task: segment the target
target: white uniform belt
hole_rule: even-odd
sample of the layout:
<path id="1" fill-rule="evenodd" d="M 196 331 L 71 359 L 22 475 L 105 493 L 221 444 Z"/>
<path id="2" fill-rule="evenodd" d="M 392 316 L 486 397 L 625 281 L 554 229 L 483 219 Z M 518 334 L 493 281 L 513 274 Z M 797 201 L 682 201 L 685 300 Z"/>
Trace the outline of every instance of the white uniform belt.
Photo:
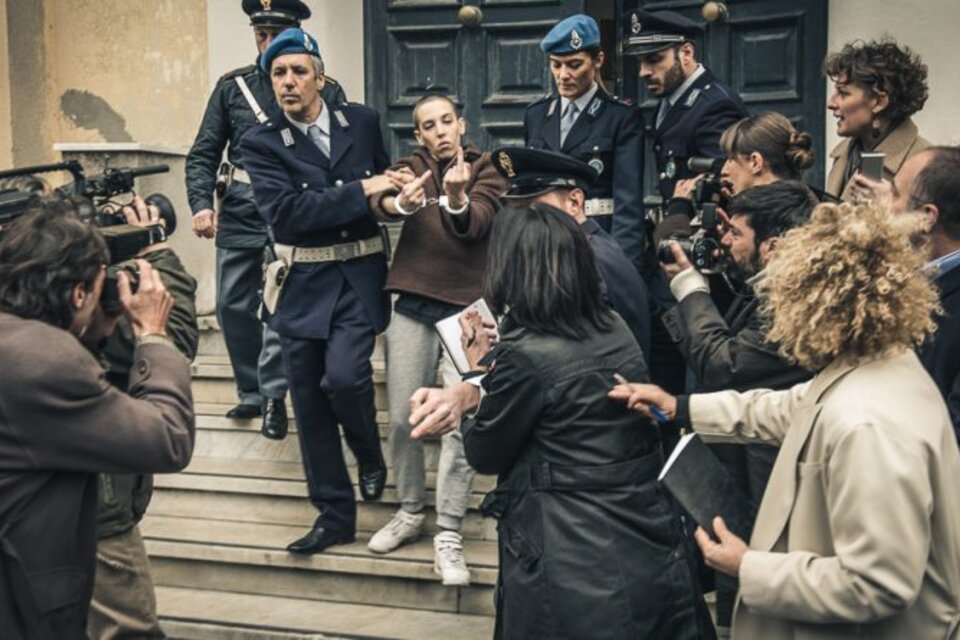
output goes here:
<path id="1" fill-rule="evenodd" d="M 611 198 L 593 198 L 585 201 L 585 212 L 587 216 L 613 215 L 614 211 L 614 200 Z"/>
<path id="2" fill-rule="evenodd" d="M 366 256 L 384 252 L 384 245 L 382 237 L 376 236 L 366 239 L 323 247 L 299 247 L 278 244 L 274 245 L 278 255 L 292 255 L 291 264 L 302 263 L 342 262 Z"/>
<path id="3" fill-rule="evenodd" d="M 232 180 L 238 182 L 246 184 L 251 184 L 251 180 L 249 175 L 244 169 L 234 168 L 232 172 Z"/>

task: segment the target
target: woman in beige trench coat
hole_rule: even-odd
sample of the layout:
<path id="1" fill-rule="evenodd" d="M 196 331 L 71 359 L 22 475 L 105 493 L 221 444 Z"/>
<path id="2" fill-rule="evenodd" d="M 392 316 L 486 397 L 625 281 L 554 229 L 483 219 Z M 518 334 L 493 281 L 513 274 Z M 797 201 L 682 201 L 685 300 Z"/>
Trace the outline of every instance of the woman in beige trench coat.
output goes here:
<path id="1" fill-rule="evenodd" d="M 653 385 L 619 385 L 610 395 L 645 413 L 655 404 L 708 439 L 767 441 L 781 446 L 748 546 L 715 520 L 719 541 L 698 530 L 697 540 L 709 565 L 740 578 L 740 589 L 733 624 L 733 638 L 749 640 L 861 638 L 908 640 L 960 638 L 960 456 L 943 400 L 911 349 L 933 330 L 931 319 L 937 296 L 920 270 L 924 257 L 909 242 L 916 223 L 912 216 L 895 217 L 872 206 L 845 205 L 819 205 L 808 225 L 786 234 L 759 287 L 770 321 L 768 336 L 803 367 L 821 372 L 812 380 L 785 391 L 722 392 L 675 398 Z"/>

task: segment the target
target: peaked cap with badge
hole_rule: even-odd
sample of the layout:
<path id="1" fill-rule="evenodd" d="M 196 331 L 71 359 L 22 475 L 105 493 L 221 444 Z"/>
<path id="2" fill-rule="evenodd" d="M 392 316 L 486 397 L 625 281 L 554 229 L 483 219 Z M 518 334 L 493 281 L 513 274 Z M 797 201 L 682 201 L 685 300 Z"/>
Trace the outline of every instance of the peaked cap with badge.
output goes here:
<path id="1" fill-rule="evenodd" d="M 703 29 L 695 22 L 679 13 L 671 11 L 660 11 L 652 12 L 639 9 L 630 12 L 624 23 L 624 31 L 622 43 L 624 55 L 641 55 L 662 50 L 669 47 L 692 41 L 703 33 Z"/>
<path id="2" fill-rule="evenodd" d="M 545 150 L 522 147 L 502 147 L 491 152 L 491 159 L 498 172 L 509 181 L 510 187 L 502 197 L 509 199 L 517 199 L 534 197 L 558 188 L 577 188 L 586 192 L 596 181 L 598 177 L 597 171 L 586 163 L 561 153 Z"/>
<path id="3" fill-rule="evenodd" d="M 599 27 L 594 18 L 583 14 L 576 14 L 565 19 L 555 25 L 541 41 L 540 48 L 545 54 L 562 55 L 567 55 L 587 50 L 600 48 L 600 36 Z"/>
<path id="4" fill-rule="evenodd" d="M 302 21 L 308 19 L 311 15 L 311 11 L 307 5 L 300 0 L 242 0 L 242 10 L 251 17 L 251 26 L 274 27 L 284 27 L 299 26 Z"/>

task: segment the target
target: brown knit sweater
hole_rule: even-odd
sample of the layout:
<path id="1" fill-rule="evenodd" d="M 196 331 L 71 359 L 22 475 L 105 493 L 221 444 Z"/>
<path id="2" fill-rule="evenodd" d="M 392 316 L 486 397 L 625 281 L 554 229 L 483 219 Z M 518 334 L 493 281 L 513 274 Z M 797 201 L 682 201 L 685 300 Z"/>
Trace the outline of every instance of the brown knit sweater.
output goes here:
<path id="1" fill-rule="evenodd" d="M 452 216 L 435 204 L 430 204 L 410 216 L 391 216 L 376 202 L 372 208 L 379 219 L 387 221 L 403 220 L 404 224 L 393 258 L 386 284 L 387 291 L 412 293 L 451 304 L 468 305 L 480 297 L 482 275 L 486 259 L 486 245 L 493 218 L 499 207 L 499 197 L 508 187 L 492 165 L 489 155 L 468 143 L 464 148 L 464 159 L 471 164 L 471 181 L 467 188 L 470 201 L 468 210 L 459 216 Z M 422 145 L 409 156 L 398 161 L 393 168 L 409 167 L 418 177 L 429 169 L 433 174 L 424 186 L 427 200 L 435 199 L 442 194 L 442 176 L 437 163 Z"/>

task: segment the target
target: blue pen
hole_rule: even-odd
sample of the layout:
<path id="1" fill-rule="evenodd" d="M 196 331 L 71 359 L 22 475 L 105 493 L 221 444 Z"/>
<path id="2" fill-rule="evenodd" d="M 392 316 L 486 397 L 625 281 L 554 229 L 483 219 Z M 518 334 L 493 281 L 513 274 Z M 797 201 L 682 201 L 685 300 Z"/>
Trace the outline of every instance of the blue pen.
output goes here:
<path id="1" fill-rule="evenodd" d="M 651 403 L 648 406 L 651 413 L 653 414 L 656 421 L 661 424 L 666 424 L 670 422 L 669 418 L 659 406 Z M 630 384 L 623 376 L 618 373 L 614 373 L 613 376 L 618 384 Z"/>

